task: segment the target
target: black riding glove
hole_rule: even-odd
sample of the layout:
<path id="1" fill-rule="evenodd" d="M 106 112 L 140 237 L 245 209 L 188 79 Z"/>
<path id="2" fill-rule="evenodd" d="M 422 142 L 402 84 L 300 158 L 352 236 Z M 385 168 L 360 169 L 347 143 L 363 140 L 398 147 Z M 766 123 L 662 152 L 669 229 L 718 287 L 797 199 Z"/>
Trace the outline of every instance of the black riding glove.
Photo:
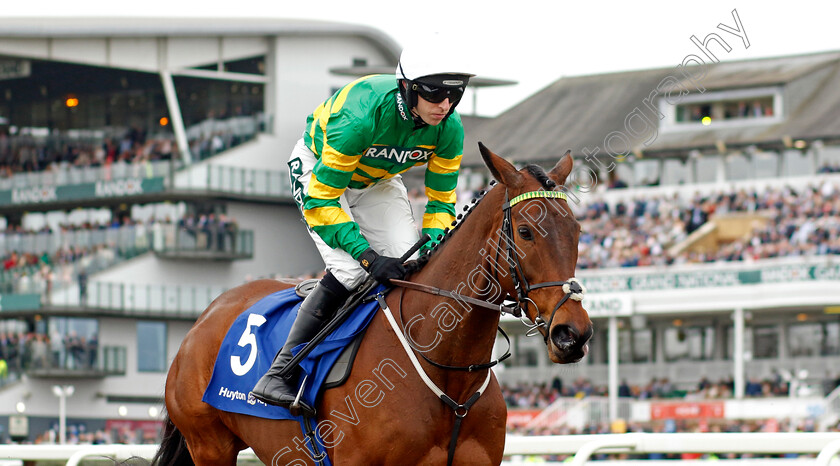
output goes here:
<path id="1" fill-rule="evenodd" d="M 406 271 L 400 259 L 386 256 L 382 256 L 377 253 L 370 247 L 359 257 L 359 261 L 363 269 L 376 279 L 379 283 L 386 284 L 392 279 L 402 279 L 406 276 Z"/>

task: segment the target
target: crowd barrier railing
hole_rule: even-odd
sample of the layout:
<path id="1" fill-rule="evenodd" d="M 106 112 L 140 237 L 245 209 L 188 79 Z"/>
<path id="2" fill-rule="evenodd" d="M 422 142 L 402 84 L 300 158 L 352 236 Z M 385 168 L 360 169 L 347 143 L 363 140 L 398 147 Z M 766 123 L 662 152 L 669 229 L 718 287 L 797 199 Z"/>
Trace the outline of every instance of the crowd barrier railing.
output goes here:
<path id="1" fill-rule="evenodd" d="M 569 465 L 581 466 L 587 463 L 595 453 L 632 453 L 636 454 L 655 453 L 701 453 L 718 454 L 731 453 L 776 454 L 794 453 L 817 456 L 813 464 L 817 466 L 828 466 L 840 449 L 840 440 L 837 433 L 629 433 L 625 434 L 546 436 L 523 437 L 507 436 L 504 450 L 505 456 L 514 458 L 510 464 L 518 463 L 517 457 L 548 455 L 575 455 Z M 0 457 L 28 461 L 66 461 L 67 466 L 76 466 L 89 457 L 106 457 L 119 461 L 135 457 L 151 459 L 157 450 L 158 445 L 1 445 Z M 250 448 L 240 452 L 239 461 L 253 461 L 257 459 Z"/>

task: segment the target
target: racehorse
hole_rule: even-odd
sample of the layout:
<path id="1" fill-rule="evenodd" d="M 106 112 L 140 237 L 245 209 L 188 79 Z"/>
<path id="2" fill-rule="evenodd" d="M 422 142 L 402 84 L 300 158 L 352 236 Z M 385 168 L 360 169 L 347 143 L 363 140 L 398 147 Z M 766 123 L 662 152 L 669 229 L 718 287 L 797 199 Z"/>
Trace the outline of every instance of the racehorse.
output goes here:
<path id="1" fill-rule="evenodd" d="M 506 430 L 506 406 L 497 380 L 490 368 L 501 310 L 521 310 L 534 323 L 530 333 L 543 336 L 550 361 L 561 364 L 578 362 L 586 353 L 593 326 L 580 301 L 584 290 L 574 278 L 580 227 L 570 210 L 563 186 L 574 164 L 568 151 L 548 173 L 533 164 L 520 170 L 479 143 L 482 156 L 497 183 L 461 215 L 430 253 L 413 262 L 415 270 L 405 278 L 418 286 L 392 288 L 380 302 L 384 307 L 373 318 L 360 345 L 349 377 L 343 385 L 325 391 L 317 402 L 318 432 L 331 461 L 339 465 L 498 465 L 502 461 Z M 274 280 L 259 280 L 231 289 L 212 301 L 185 337 L 169 371 L 165 391 L 166 417 L 161 445 L 153 464 L 234 465 L 239 451 L 250 446 L 263 463 L 274 465 L 313 464 L 298 422 L 265 419 L 218 410 L 202 401 L 222 339 L 237 316 L 263 297 L 292 285 Z"/>

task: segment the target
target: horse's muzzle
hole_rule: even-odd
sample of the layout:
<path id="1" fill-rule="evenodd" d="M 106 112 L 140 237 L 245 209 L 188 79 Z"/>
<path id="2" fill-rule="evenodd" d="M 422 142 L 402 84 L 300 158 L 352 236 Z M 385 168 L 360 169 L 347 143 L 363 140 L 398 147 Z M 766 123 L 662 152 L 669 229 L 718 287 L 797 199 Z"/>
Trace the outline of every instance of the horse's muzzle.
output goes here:
<path id="1" fill-rule="evenodd" d="M 585 356 L 588 348 L 587 344 L 593 333 L 593 329 L 591 324 L 586 327 L 583 332 L 570 325 L 557 324 L 550 331 L 550 340 L 553 352 L 561 364 L 577 362 Z"/>

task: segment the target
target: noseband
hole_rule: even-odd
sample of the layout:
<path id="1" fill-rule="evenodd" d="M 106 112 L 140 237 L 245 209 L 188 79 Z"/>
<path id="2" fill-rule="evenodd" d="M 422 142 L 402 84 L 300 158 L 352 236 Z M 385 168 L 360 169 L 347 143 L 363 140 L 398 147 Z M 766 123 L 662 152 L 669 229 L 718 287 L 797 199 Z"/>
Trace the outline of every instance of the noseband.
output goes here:
<path id="1" fill-rule="evenodd" d="M 565 281 L 555 281 L 530 284 L 525 275 L 519 257 L 514 250 L 514 241 L 512 215 L 512 207 L 518 203 L 535 199 L 546 198 L 567 199 L 565 193 L 557 191 L 533 191 L 525 193 L 508 200 L 508 193 L 506 189 L 505 197 L 506 201 L 502 207 L 504 214 L 503 224 L 496 255 L 497 261 L 504 240 L 507 253 L 507 259 L 514 287 L 517 293 L 516 300 L 524 315 L 527 319 L 529 301 L 536 308 L 536 312 L 533 324 L 524 323 L 530 326 L 525 336 L 535 336 L 538 332 L 542 334 L 546 343 L 548 342 L 550 328 L 557 310 L 570 298 L 576 301 L 581 301 L 585 292 L 585 288 L 576 278 L 572 277 Z M 554 308 L 547 322 L 543 319 L 535 302 L 529 297 L 529 293 L 533 290 L 561 285 L 564 296 Z"/>

